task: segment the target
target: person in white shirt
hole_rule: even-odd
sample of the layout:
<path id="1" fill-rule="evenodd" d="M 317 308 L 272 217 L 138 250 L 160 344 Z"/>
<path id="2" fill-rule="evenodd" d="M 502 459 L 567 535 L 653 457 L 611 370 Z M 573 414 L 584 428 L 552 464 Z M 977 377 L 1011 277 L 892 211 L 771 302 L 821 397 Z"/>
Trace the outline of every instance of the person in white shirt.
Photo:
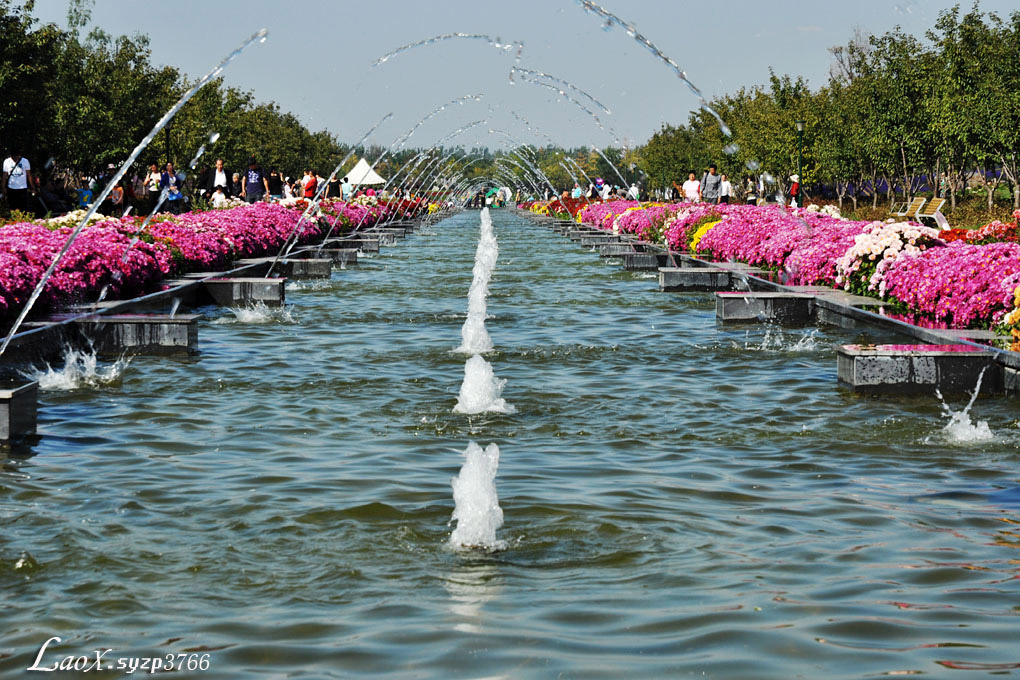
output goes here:
<path id="1" fill-rule="evenodd" d="M 2 195 L 11 210 L 27 211 L 29 191 L 35 188 L 36 182 L 32 175 L 30 162 L 18 152 L 14 152 L 3 163 L 3 173 L 0 188 Z"/>
<path id="2" fill-rule="evenodd" d="M 608 199 L 611 193 L 612 189 L 609 183 L 605 183 L 602 188 L 601 194 L 601 198 L 604 200 Z"/>
<path id="3" fill-rule="evenodd" d="M 683 184 L 682 189 L 686 202 L 701 202 L 701 184 L 696 178 L 696 174 L 693 172 L 689 172 L 689 179 Z"/>
<path id="4" fill-rule="evenodd" d="M 730 198 L 733 194 L 733 187 L 726 174 L 721 175 L 720 196 L 719 202 L 727 204 L 730 202 Z"/>
<path id="5" fill-rule="evenodd" d="M 632 183 L 631 187 L 627 190 L 626 199 L 635 201 L 639 200 L 639 191 L 638 187 L 636 183 Z"/>
<path id="6" fill-rule="evenodd" d="M 220 186 L 216 186 L 215 190 L 211 198 L 211 204 L 213 208 L 221 208 L 225 207 L 227 203 L 227 199 L 224 193 L 224 187 Z"/>

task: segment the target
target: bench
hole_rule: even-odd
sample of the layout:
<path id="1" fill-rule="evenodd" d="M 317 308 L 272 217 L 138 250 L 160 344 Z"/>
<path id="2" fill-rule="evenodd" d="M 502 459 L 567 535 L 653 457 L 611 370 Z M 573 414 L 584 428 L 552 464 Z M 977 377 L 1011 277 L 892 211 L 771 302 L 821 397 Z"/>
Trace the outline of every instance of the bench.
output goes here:
<path id="1" fill-rule="evenodd" d="M 909 204 L 905 203 L 899 205 L 900 210 L 897 211 L 895 206 L 891 209 L 890 214 L 899 217 L 915 217 L 922 209 L 927 199 L 923 197 L 915 197 Z"/>
<path id="2" fill-rule="evenodd" d="M 916 218 L 918 222 L 924 223 L 924 219 L 928 219 L 932 220 L 941 227 L 946 228 L 943 224 L 944 218 L 940 221 L 936 216 L 941 214 L 941 210 L 947 200 L 943 198 L 932 198 L 924 209 L 916 213 Z"/>

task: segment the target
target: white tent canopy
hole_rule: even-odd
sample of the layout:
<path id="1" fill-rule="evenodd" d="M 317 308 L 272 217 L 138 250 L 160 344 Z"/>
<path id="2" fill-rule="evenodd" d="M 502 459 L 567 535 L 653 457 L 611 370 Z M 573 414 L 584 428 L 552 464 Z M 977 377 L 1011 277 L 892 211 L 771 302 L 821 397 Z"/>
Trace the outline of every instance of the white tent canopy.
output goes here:
<path id="1" fill-rule="evenodd" d="M 361 158 L 353 169 L 345 175 L 352 185 L 376 185 L 385 184 L 386 180 L 373 170 L 363 157 Z"/>

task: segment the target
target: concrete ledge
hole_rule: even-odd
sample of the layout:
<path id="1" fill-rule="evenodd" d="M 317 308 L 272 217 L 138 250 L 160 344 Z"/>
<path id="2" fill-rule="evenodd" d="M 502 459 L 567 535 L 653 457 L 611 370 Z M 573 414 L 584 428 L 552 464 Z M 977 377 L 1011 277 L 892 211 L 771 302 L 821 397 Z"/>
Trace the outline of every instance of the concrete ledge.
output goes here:
<path id="1" fill-rule="evenodd" d="M 968 345 L 848 345 L 840 347 L 837 354 L 837 371 L 839 381 L 860 392 L 879 393 L 932 393 L 936 388 L 944 393 L 973 391 L 982 372 L 981 394 L 1000 394 L 1004 392 L 1007 380 L 1002 367 L 995 362 L 995 353 Z M 1014 375 L 1009 380 L 1016 387 Z"/>
<path id="2" fill-rule="evenodd" d="M 811 322 L 813 317 L 815 299 L 813 295 L 800 293 L 744 292 L 716 292 L 716 315 L 718 320 L 724 323 L 745 323 L 770 322 L 782 324 L 799 325 Z"/>
<path id="3" fill-rule="evenodd" d="M 197 322 L 203 316 L 199 314 L 177 314 L 173 316 L 162 314 L 145 315 L 106 315 L 81 319 L 74 322 L 90 340 L 96 352 L 102 354 L 168 354 L 180 352 L 196 353 L 198 349 L 198 333 Z"/>
<path id="4" fill-rule="evenodd" d="M 332 260 L 327 258 L 292 259 L 279 260 L 276 271 L 285 278 L 296 280 L 319 279 L 329 279 L 332 274 Z"/>
<path id="5" fill-rule="evenodd" d="M 659 267 L 659 287 L 661 291 L 676 292 L 710 292 L 732 290 L 739 279 L 733 272 L 727 270 L 692 267 Z"/>
<path id="6" fill-rule="evenodd" d="M 246 306 L 261 303 L 270 307 L 278 307 L 283 306 L 285 299 L 284 286 L 287 279 L 281 278 L 215 278 L 201 281 L 203 295 L 216 304 L 229 307 Z"/>
<path id="7" fill-rule="evenodd" d="M 349 248 L 357 249 L 364 253 L 378 253 L 380 250 L 380 240 L 375 238 L 354 238 L 352 239 L 342 239 L 329 242 L 326 247 L 334 247 L 342 249 Z"/>
<path id="8" fill-rule="evenodd" d="M 327 258 L 331 265 L 336 264 L 345 266 L 358 264 L 358 250 L 351 248 L 331 248 L 322 250 L 317 253 L 309 253 L 318 257 Z"/>
<path id="9" fill-rule="evenodd" d="M 668 268 L 673 264 L 666 253 L 645 252 L 643 253 L 632 253 L 622 255 L 623 264 L 624 270 L 639 271 L 656 271 L 661 268 Z"/>
<path id="10" fill-rule="evenodd" d="M 599 234 L 597 235 L 585 236 L 580 239 L 581 245 L 586 247 L 597 246 L 601 246 L 607 244 L 616 244 L 621 242 L 620 236 L 609 234 Z"/>
<path id="11" fill-rule="evenodd" d="M 0 442 L 7 442 L 24 437 L 29 437 L 36 434 L 37 414 L 38 383 L 33 381 L 19 386 L 0 389 Z"/>
<path id="12" fill-rule="evenodd" d="M 640 252 L 634 245 L 627 243 L 610 243 L 597 246 L 600 257 L 615 257 L 619 258 L 629 254 Z"/>

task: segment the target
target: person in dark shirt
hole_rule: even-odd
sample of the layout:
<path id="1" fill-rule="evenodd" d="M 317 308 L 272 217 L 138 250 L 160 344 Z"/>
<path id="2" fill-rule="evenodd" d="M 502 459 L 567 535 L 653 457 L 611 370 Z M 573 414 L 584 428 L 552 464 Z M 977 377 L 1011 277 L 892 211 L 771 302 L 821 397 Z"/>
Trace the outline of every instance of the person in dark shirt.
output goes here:
<path id="1" fill-rule="evenodd" d="M 201 197 L 208 199 L 209 195 L 207 185 L 210 179 L 211 169 L 208 164 L 203 164 L 203 165 L 196 179 L 195 184 Z"/>
<path id="2" fill-rule="evenodd" d="M 161 189 L 167 192 L 166 200 L 164 204 L 169 212 L 173 214 L 181 214 L 183 211 L 182 188 L 182 177 L 176 172 L 172 163 L 167 163 L 165 170 L 161 175 L 160 185 Z"/>
<path id="3" fill-rule="evenodd" d="M 272 200 L 281 200 L 283 197 L 283 179 L 280 173 L 277 169 L 273 168 L 270 171 L 267 183 L 268 192 Z"/>
<path id="4" fill-rule="evenodd" d="M 264 197 L 269 194 L 268 180 L 262 168 L 258 165 L 254 156 L 249 158 L 248 169 L 245 171 L 243 179 L 245 201 L 250 204 L 256 203 Z"/>
<path id="5" fill-rule="evenodd" d="M 204 185 L 209 198 L 211 197 L 217 187 L 221 188 L 225 196 L 228 197 L 235 195 L 232 179 L 232 173 L 225 168 L 223 159 L 217 159 L 215 163 L 215 168 L 210 170 L 209 174 Z"/>
<path id="6" fill-rule="evenodd" d="M 339 199 L 341 195 L 340 179 L 334 175 L 328 182 L 325 194 L 325 198 Z"/>

